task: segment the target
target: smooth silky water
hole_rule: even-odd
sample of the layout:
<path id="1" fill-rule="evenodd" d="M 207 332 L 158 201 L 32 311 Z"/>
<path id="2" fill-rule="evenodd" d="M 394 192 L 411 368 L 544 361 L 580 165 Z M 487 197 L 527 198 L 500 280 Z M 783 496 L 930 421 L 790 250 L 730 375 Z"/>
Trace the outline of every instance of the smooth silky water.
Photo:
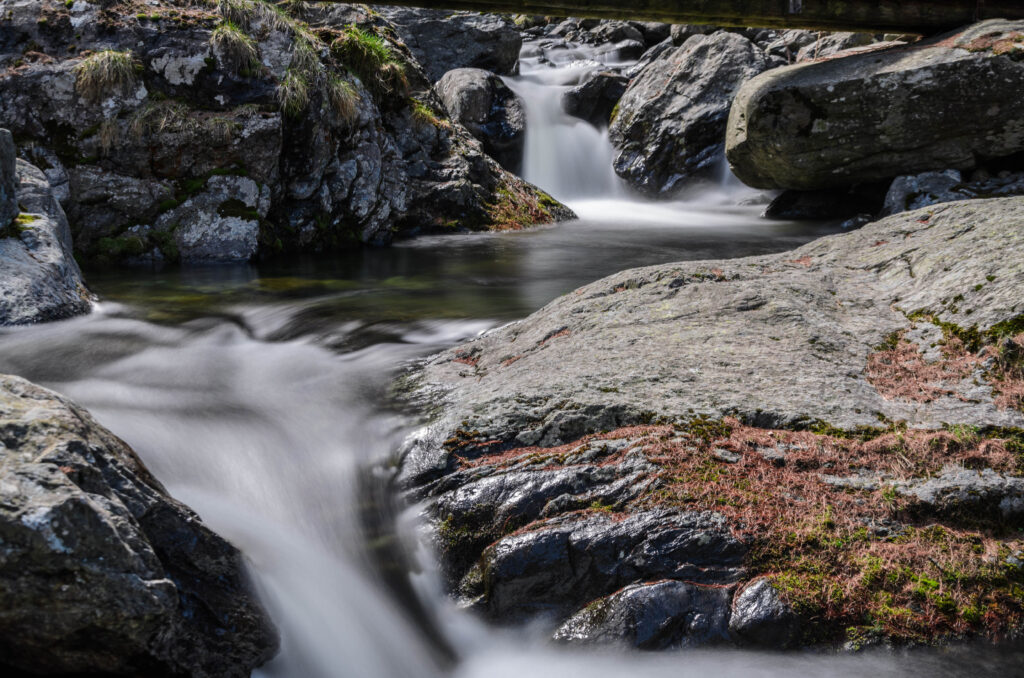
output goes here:
<path id="1" fill-rule="evenodd" d="M 388 400 L 388 383 L 403 365 L 503 323 L 525 316 L 561 294 L 624 268 L 683 260 L 745 256 L 791 249 L 837 228 L 763 221 L 756 207 L 737 207 L 728 186 L 709 191 L 700 202 L 652 205 L 632 201 L 606 168 L 612 154 L 603 131 L 574 123 L 546 104 L 585 66 L 564 62 L 556 67 L 535 62 L 514 86 L 527 96 L 534 133 L 526 163 L 528 177 L 542 183 L 547 164 L 558 163 L 547 187 L 586 217 L 579 222 L 516 233 L 428 237 L 336 257 L 247 265 L 89 273 L 88 280 L 102 300 L 91 316 L 46 325 L 0 330 L 0 372 L 17 374 L 71 396 L 132 446 L 173 495 L 191 505 L 211 526 L 242 549 L 250 560 L 253 580 L 283 636 L 282 653 L 256 675 L 268 678 L 429 678 L 450 675 L 460 678 L 589 678 L 709 676 L 1019 676 L 1023 657 L 985 648 L 929 653 L 855 655 L 765 654 L 720 650 L 650 655 L 564 650 L 546 644 L 542 627 L 495 631 L 456 608 L 443 594 L 430 553 L 418 542 L 415 509 L 395 520 L 382 471 L 415 421 L 415 413 L 396 411 Z M 578 153 L 537 158 L 556 126 L 563 126 Z"/>

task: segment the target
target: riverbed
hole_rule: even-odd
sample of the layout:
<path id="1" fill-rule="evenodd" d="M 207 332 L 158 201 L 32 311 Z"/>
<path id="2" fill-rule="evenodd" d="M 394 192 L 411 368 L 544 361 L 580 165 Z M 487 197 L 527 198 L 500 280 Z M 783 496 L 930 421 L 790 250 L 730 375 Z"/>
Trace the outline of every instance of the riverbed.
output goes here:
<path id="1" fill-rule="evenodd" d="M 627 268 L 675 261 L 748 256 L 788 250 L 842 228 L 837 225 L 763 221 L 757 196 L 736 191 L 726 175 L 689 202 L 652 205 L 628 199 L 608 171 L 580 183 L 579 177 L 608 153 L 602 133 L 536 105 L 533 115 L 548 115 L 526 161 L 527 178 L 540 182 L 584 217 L 568 224 L 512 233 L 432 236 L 402 242 L 393 247 L 263 264 L 88 272 L 88 281 L 100 300 L 92 315 L 54 324 L 0 330 L 0 372 L 16 374 L 69 395 L 130 444 L 167 488 L 248 555 L 255 584 L 283 636 L 283 652 L 257 674 L 267 677 L 427 678 L 451 674 L 460 678 L 663 676 L 828 676 L 1015 675 L 1022 656 L 984 649 L 845 655 L 806 654 L 771 655 L 721 650 L 649 655 L 569 651 L 550 646 L 541 628 L 495 630 L 459 610 L 444 594 L 428 547 L 419 542 L 415 506 L 394 517 L 391 500 L 366 489 L 387 487 L 387 468 L 420 413 L 395 407 L 388 394 L 389 383 L 410 362 L 527 315 L 579 286 Z M 563 86 L 579 73 L 541 78 L 545 64 L 533 63 L 516 86 L 520 93 Z M 543 139 L 569 139 L 582 154 L 562 153 Z M 535 103 L 552 94 L 534 91 Z"/>

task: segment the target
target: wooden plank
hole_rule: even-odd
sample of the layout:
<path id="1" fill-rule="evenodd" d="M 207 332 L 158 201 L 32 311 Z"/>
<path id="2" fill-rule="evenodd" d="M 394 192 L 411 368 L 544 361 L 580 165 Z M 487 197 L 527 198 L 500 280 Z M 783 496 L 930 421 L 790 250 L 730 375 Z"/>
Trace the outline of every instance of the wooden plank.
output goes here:
<path id="1" fill-rule="evenodd" d="M 466 10 L 494 13 L 584 17 L 715 25 L 731 27 L 760 27 L 932 34 L 989 18 L 1024 19 L 1024 0 L 621 0 L 617 2 L 613 0 L 397 0 L 385 4 L 437 9 Z"/>

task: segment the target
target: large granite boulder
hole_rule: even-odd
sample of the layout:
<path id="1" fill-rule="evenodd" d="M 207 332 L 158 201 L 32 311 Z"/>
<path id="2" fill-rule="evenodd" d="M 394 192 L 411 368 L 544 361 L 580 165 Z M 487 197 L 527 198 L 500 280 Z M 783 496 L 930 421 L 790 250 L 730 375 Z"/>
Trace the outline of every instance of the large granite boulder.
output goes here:
<path id="1" fill-rule="evenodd" d="M 522 45 L 522 36 L 519 29 L 511 19 L 501 15 L 467 12 L 375 6 L 375 10 L 395 25 L 403 40 L 424 68 L 431 82 L 436 82 L 448 72 L 457 68 L 479 68 L 501 75 L 515 74 L 518 69 L 519 52 Z"/>
<path id="2" fill-rule="evenodd" d="M 245 676 L 275 654 L 277 647 L 276 631 L 250 589 L 242 554 L 207 528 L 195 513 L 169 496 L 127 445 L 96 423 L 89 414 L 61 396 L 13 376 L 0 376 L 0 583 L 0 667 L 32 674 L 193 677 Z"/>
<path id="3" fill-rule="evenodd" d="M 461 68 L 447 72 L 435 85 L 435 91 L 452 118 L 460 123 L 477 139 L 483 144 L 484 151 L 509 171 L 518 173 L 522 162 L 525 133 L 525 114 L 522 100 L 496 75 L 483 69 Z"/>
<path id="4" fill-rule="evenodd" d="M 742 84 L 766 69 L 764 53 L 748 39 L 736 33 L 719 32 L 711 35 L 694 35 L 679 47 L 665 52 L 634 78 L 620 101 L 610 128 L 610 136 L 617 152 L 614 162 L 615 171 L 634 187 L 651 196 L 671 196 L 690 179 L 706 174 L 722 159 L 726 122 L 734 94 Z"/>
<path id="5" fill-rule="evenodd" d="M 830 59 L 772 70 L 746 83 L 737 94 L 728 122 L 727 155 L 736 176 L 749 185 L 761 188 L 815 189 L 873 181 L 935 170 L 967 170 L 1024 149 L 1024 110 L 1019 106 L 1018 93 L 1024 86 L 1024 62 L 1018 57 L 1024 49 L 1024 23 L 991 20 L 927 41 L 875 51 L 858 51 L 848 56 L 835 55 Z"/>
<path id="6" fill-rule="evenodd" d="M 548 621 L 557 640 L 654 648 L 728 642 L 781 648 L 812 643 L 935 640 L 975 633 L 1013 634 L 1021 630 L 1012 591 L 1019 574 L 1024 499 L 1020 457 L 1024 447 L 1024 197 L 950 202 L 888 217 L 852 232 L 826 237 L 787 253 L 731 260 L 674 263 L 624 271 L 558 298 L 528 318 L 496 329 L 416 365 L 398 389 L 414 402 L 428 403 L 435 418 L 406 442 L 396 483 L 424 510 L 450 590 L 464 605 L 497 622 Z M 941 587 L 937 559 L 974 578 L 954 593 Z M 995 618 L 975 612 L 1000 608 Z"/>
<path id="7" fill-rule="evenodd" d="M 15 170 L 9 174 L 17 182 L 13 205 L 23 207 L 25 211 L 16 215 L 6 226 L 0 227 L 0 325 L 21 325 L 61 319 L 88 312 L 91 307 L 91 298 L 72 253 L 72 241 L 67 219 L 46 177 L 38 168 L 18 159 Z M 0 148 L 0 159 L 8 157 L 14 166 L 14 148 L 11 144 L 8 155 Z M 1 147 L 4 135 L 0 135 Z"/>
<path id="8" fill-rule="evenodd" d="M 450 389 L 453 418 L 490 440 L 516 439 L 523 445 L 557 445 L 594 426 L 599 430 L 627 420 L 628 411 L 694 411 L 711 416 L 735 415 L 779 424 L 817 418 L 845 428 L 878 424 L 878 415 L 924 428 L 953 424 L 1022 426 L 1024 413 L 997 407 L 993 394 L 976 393 L 969 379 L 953 394 L 924 403 L 884 397 L 865 375 L 867 356 L 893 332 L 909 327 L 911 312 L 935 314 L 936 321 L 981 331 L 1024 313 L 1024 227 L 1024 197 L 946 203 L 882 219 L 854 232 L 822 238 L 785 254 L 732 260 L 674 264 L 625 271 L 557 299 L 534 315 L 436 357 L 425 369 L 425 379 Z M 473 352 L 472 379 L 454 357 Z M 537 402 L 532 408 L 518 407 L 517 402 Z"/>

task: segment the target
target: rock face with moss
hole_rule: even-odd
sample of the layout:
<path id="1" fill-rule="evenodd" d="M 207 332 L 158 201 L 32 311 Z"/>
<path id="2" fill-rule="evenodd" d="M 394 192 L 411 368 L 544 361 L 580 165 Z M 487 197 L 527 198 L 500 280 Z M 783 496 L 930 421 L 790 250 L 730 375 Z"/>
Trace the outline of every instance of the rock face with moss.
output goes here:
<path id="1" fill-rule="evenodd" d="M 0 668 L 37 674 L 130 676 L 246 676 L 277 652 L 276 631 L 249 588 L 241 553 L 209 530 L 193 512 L 167 495 L 131 449 L 95 422 L 85 411 L 58 395 L 14 376 L 0 376 L 0 497 L 0 534 L 3 546 L 0 556 Z"/>
<path id="2" fill-rule="evenodd" d="M 669 647 L 724 641 L 772 645 L 912 641 L 1019 632 L 1024 624 L 1024 543 L 1020 538 L 1024 472 L 1024 197 L 949 203 L 887 218 L 854 232 L 825 238 L 789 253 L 745 259 L 664 265 L 622 272 L 566 295 L 531 316 L 430 359 L 411 374 L 412 394 L 435 407 L 436 419 L 411 439 L 402 459 L 399 481 L 415 500 L 425 501 L 452 592 L 474 608 L 505 622 L 547 614 L 562 625 L 554 635 L 565 642 L 622 642 L 639 647 Z"/>
<path id="3" fill-rule="evenodd" d="M 394 24 L 399 34 L 423 67 L 431 82 L 437 82 L 445 73 L 458 68 L 474 68 L 486 70 L 501 75 L 514 75 L 517 71 L 522 38 L 518 28 L 509 18 L 503 15 L 383 6 L 373 8 Z"/>
<path id="4" fill-rule="evenodd" d="M 0 123 L 10 126 L 24 156 L 41 167 L 59 192 L 74 231 L 76 252 L 87 262 L 106 263 L 164 260 L 239 260 L 291 251 L 323 251 L 363 242 L 384 244 L 398 235 L 433 230 L 473 230 L 521 226 L 558 219 L 565 211 L 549 208 L 547 199 L 486 156 L 468 132 L 445 115 L 423 72 L 390 23 L 364 6 L 276 4 L 262 0 L 228 0 L 202 7 L 182 0 L 161 0 L 140 13 L 135 5 L 116 2 L 74 5 L 48 0 L 38 3 L 5 3 L 0 6 L 9 18 L 0 43 L 6 73 L 0 79 Z M 503 202 L 510 193 L 520 202 L 513 224 Z"/>
<path id="5" fill-rule="evenodd" d="M 816 189 L 915 174 L 932 170 L 969 170 L 997 158 L 1024 151 L 1024 125 L 1017 95 L 1024 85 L 1024 23 L 993 20 L 923 42 L 876 51 L 872 50 L 770 71 L 747 83 L 738 94 L 731 112 L 726 143 L 728 158 L 735 174 L 745 183 L 762 188 Z"/>
<path id="6" fill-rule="evenodd" d="M 78 266 L 72 254 L 70 230 L 64 213 L 47 179 L 39 169 L 15 157 L 15 147 L 8 131 L 0 129 L 0 196 L 3 200 L 2 212 L 7 215 L 0 225 L 0 326 L 29 324 L 65 318 L 88 312 L 91 306 L 91 296 L 85 286 Z"/>

